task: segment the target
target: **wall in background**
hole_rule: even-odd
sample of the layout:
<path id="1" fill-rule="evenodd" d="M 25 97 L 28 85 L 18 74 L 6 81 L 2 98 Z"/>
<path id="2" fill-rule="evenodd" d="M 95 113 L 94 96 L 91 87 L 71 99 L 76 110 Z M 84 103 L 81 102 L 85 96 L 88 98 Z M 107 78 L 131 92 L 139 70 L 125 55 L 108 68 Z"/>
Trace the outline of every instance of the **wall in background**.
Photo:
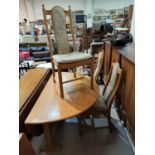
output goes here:
<path id="1" fill-rule="evenodd" d="M 42 4 L 44 4 L 46 8 L 46 9 L 50 9 L 54 6 L 57 5 L 63 7 L 64 9 L 68 9 L 68 5 L 71 5 L 71 8 L 73 11 L 78 10 L 84 10 L 84 12 L 86 15 L 91 14 L 93 17 L 94 9 L 117 9 L 126 7 L 134 3 L 134 0 L 19 0 L 19 21 L 23 21 L 23 18 L 27 18 L 28 20 L 33 21 L 31 20 L 43 19 L 42 10 Z M 88 27 L 92 27 L 92 18 L 87 19 L 87 25 Z"/>
<path id="2" fill-rule="evenodd" d="M 92 27 L 93 17 L 93 0 L 84 0 L 84 14 L 87 15 L 87 25 L 88 29 L 90 27 Z M 88 19 L 88 15 L 91 15 L 90 19 L 89 17 Z"/>
<path id="3" fill-rule="evenodd" d="M 23 0 L 19 0 L 19 22 L 23 21 L 23 19 L 28 17 L 26 9 L 25 1 Z"/>
<path id="4" fill-rule="evenodd" d="M 32 21 L 34 18 L 34 14 L 31 0 L 19 0 L 19 22 L 23 22 L 23 19 L 26 18 L 29 20 L 27 21 Z"/>
<path id="5" fill-rule="evenodd" d="M 46 9 L 51 9 L 52 7 L 57 5 L 63 7 L 64 9 L 68 9 L 68 6 L 71 5 L 71 10 L 75 11 L 76 10 L 84 10 L 84 0 L 31 0 L 32 2 L 33 11 L 34 15 L 34 19 L 41 19 L 43 18 L 42 13 L 42 4 L 44 4 Z"/>
<path id="6" fill-rule="evenodd" d="M 123 8 L 129 6 L 129 5 L 134 3 L 134 0 L 94 0 L 93 3 L 93 9 L 103 9 L 103 8 L 108 10 L 109 9 L 116 9 Z"/>

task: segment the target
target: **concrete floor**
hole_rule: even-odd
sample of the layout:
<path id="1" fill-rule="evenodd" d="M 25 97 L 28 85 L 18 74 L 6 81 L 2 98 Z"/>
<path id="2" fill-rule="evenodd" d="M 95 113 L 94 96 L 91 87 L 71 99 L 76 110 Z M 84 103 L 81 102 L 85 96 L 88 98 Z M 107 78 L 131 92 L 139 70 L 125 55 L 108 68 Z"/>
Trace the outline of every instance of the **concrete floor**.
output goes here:
<path id="1" fill-rule="evenodd" d="M 108 128 L 103 128 L 95 130 L 91 130 L 87 132 L 84 132 L 83 136 L 79 136 L 79 132 L 78 123 L 77 119 L 74 117 L 61 122 L 58 122 L 56 126 L 54 126 L 55 131 L 52 138 L 56 144 L 60 144 L 63 146 L 62 147 L 61 151 L 55 152 L 41 152 L 39 151 L 40 147 L 44 145 L 45 141 L 44 140 L 44 134 L 38 137 L 33 137 L 31 140 L 32 145 L 38 155 L 134 155 L 133 151 L 131 148 L 129 141 L 121 124 L 119 120 L 119 118 L 113 105 L 111 111 L 111 112 L 113 127 L 112 133 L 110 133 Z M 97 119 L 99 120 L 95 120 L 95 125 L 98 126 L 107 126 L 107 121 L 102 119 Z M 99 86 L 101 92 L 102 92 L 103 86 Z M 89 124 L 88 120 L 87 123 Z"/>
<path id="2" fill-rule="evenodd" d="M 41 136 L 37 137 L 33 137 L 31 141 L 33 147 L 38 155 L 134 155 L 126 135 L 123 129 L 116 120 L 113 120 L 114 128 L 113 126 L 113 131 L 114 132 L 110 133 L 108 128 L 104 128 L 91 131 L 85 132 L 83 136 L 79 136 L 79 132 L 78 125 L 75 120 L 75 118 L 71 119 L 70 119 L 65 122 L 59 122 L 55 127 L 55 133 L 53 138 L 56 143 L 62 145 L 62 147 L 61 151 L 55 152 L 40 152 L 39 149 L 44 143 L 44 135 L 42 134 Z M 106 122 L 104 122 L 105 124 L 106 126 Z M 100 124 L 100 122 L 97 123 Z"/>

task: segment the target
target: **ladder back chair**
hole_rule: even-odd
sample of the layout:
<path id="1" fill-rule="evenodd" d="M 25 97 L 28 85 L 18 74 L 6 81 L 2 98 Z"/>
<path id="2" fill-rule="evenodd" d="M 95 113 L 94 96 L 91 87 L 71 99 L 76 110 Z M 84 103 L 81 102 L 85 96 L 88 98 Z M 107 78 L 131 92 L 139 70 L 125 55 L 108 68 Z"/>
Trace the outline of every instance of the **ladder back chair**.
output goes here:
<path id="1" fill-rule="evenodd" d="M 119 66 L 119 63 L 117 62 L 112 64 L 108 78 L 107 83 L 106 83 L 101 96 L 100 94 L 99 96 L 92 107 L 82 114 L 78 115 L 77 117 L 79 121 L 79 125 L 80 135 L 84 134 L 83 133 L 83 131 L 86 131 L 92 129 L 96 129 L 95 125 L 94 118 L 107 118 L 109 126 L 110 132 L 111 130 L 111 108 L 116 95 L 118 89 L 121 81 L 122 75 L 122 70 Z M 86 122 L 85 123 L 85 119 L 89 119 L 90 117 L 91 125 L 88 129 L 88 126 Z"/>
<path id="2" fill-rule="evenodd" d="M 60 95 L 62 99 L 64 97 L 63 84 L 64 83 L 69 82 L 80 79 L 83 77 L 77 78 L 76 79 L 76 75 L 74 72 L 74 79 L 72 80 L 64 81 L 63 83 L 62 79 L 62 76 L 61 71 L 64 69 L 69 69 L 69 68 L 73 69 L 80 66 L 86 65 L 90 65 L 91 74 L 90 81 L 90 86 L 92 90 L 93 88 L 93 56 L 90 54 L 79 52 L 76 49 L 76 47 L 74 35 L 72 23 L 71 10 L 70 6 L 69 5 L 69 10 L 62 10 L 64 9 L 59 6 L 56 6 L 54 7 L 50 10 L 46 10 L 44 6 L 43 4 L 42 7 L 42 8 L 45 26 L 47 31 L 47 36 L 49 45 L 51 60 L 53 77 L 53 81 L 56 82 L 55 77 L 55 65 L 57 66 L 58 72 L 58 76 Z M 53 51 L 51 39 L 49 30 L 48 29 L 47 15 L 50 15 L 52 22 L 52 26 L 54 31 L 54 35 L 56 43 L 57 49 L 57 54 L 53 55 Z M 69 44 L 66 26 L 66 17 L 68 17 L 70 23 L 71 35 L 72 38 L 74 51 L 72 52 L 71 52 Z"/>

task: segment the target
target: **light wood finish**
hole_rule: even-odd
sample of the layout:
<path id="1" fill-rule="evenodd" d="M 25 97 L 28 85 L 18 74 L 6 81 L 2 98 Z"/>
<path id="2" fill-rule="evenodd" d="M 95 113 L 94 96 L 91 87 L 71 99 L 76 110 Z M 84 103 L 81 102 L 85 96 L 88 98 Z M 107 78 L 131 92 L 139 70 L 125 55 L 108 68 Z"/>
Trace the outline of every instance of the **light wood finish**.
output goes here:
<path id="1" fill-rule="evenodd" d="M 21 77 L 19 83 L 19 112 L 21 109 L 34 91 L 41 80 L 47 72 L 47 69 L 32 69 L 30 70 L 24 74 L 25 75 Z"/>
<path id="2" fill-rule="evenodd" d="M 59 88 L 52 80 L 52 75 L 45 87 L 30 113 L 25 122 L 27 124 L 40 124 L 56 122 L 76 115 L 86 110 L 91 106 L 92 106 L 96 99 L 97 95 L 98 93 L 99 95 L 99 90 L 98 86 L 97 86 L 94 81 L 94 88 L 95 92 L 89 88 L 90 78 L 86 77 L 83 79 L 68 83 L 64 84 L 64 94 L 66 95 L 62 99 L 59 95 Z M 71 80 L 73 77 L 72 78 L 72 73 L 64 72 L 62 73 L 63 81 L 66 81 L 67 79 Z"/>
<path id="3" fill-rule="evenodd" d="M 55 77 L 55 66 L 54 68 L 55 64 L 58 68 L 58 72 L 59 84 L 60 97 L 63 98 L 64 98 L 64 92 L 62 78 L 62 74 L 61 76 L 62 69 L 74 68 L 85 65 L 89 65 L 91 66 L 93 65 L 93 61 L 94 61 L 93 57 L 86 60 L 76 62 L 68 63 L 59 63 L 54 61 L 53 58 L 52 44 L 50 36 L 50 33 L 48 29 L 47 19 L 46 16 L 49 15 L 50 15 L 52 19 L 52 14 L 50 10 L 46 10 L 43 4 L 42 6 L 42 10 L 45 24 L 47 32 L 47 36 L 49 44 L 50 52 L 52 67 L 53 78 L 53 82 L 56 82 Z M 69 16 L 70 23 L 71 29 L 71 33 L 74 49 L 74 51 L 76 51 L 76 47 L 74 34 L 72 24 L 71 9 L 69 5 L 69 10 L 64 10 L 65 14 L 68 16 Z M 91 73 L 90 88 L 93 89 L 93 67 L 91 67 L 90 71 Z M 59 51 L 59 47 L 57 44 L 57 48 Z M 75 78 L 76 74 L 74 73 L 73 73 Z M 68 82 L 72 82 L 72 79 L 71 81 L 67 80 Z M 69 42 L 68 41 L 68 46 L 69 46 Z M 58 53 L 62 53 L 60 52 L 58 51 Z M 68 38 L 66 39 L 68 40 Z M 77 79 L 78 81 L 78 78 Z"/>
<path id="4" fill-rule="evenodd" d="M 90 68 L 91 72 L 90 75 L 91 73 L 90 88 L 93 89 L 93 81 L 92 83 L 93 79 L 93 58 L 91 58 L 86 60 L 73 63 L 59 64 L 57 64 L 58 70 L 59 86 L 61 99 L 62 97 L 63 99 L 64 95 L 63 83 L 70 82 L 74 81 L 72 80 L 74 79 L 67 80 L 66 78 L 67 81 L 62 82 L 62 79 L 61 70 L 71 68 L 75 68 L 79 66 L 84 66 L 82 65 L 88 64 L 92 67 Z M 75 73 L 73 73 L 74 76 L 72 76 L 76 79 L 73 80 L 80 80 L 78 79 L 80 78 L 75 78 L 76 76 L 75 77 Z"/>
<path id="5" fill-rule="evenodd" d="M 121 92 L 122 96 L 121 97 L 122 111 L 126 111 L 123 114 L 123 118 L 125 118 L 124 123 L 125 121 L 125 124 L 128 128 L 131 135 L 131 137 L 134 143 L 135 133 L 135 65 L 125 58 L 123 56 L 121 59 L 121 67 L 122 67 L 124 71 L 122 83 L 121 88 Z"/>
<path id="6" fill-rule="evenodd" d="M 128 12 L 128 20 L 132 21 L 130 20 L 132 20 L 133 8 L 134 6 L 133 5 L 129 5 Z"/>
<path id="7" fill-rule="evenodd" d="M 50 125 L 51 123 L 66 119 L 77 115 L 83 112 L 92 106 L 96 100 L 97 97 L 99 93 L 99 87 L 94 83 L 94 91 L 90 89 L 89 85 L 90 81 L 90 77 L 84 77 L 84 79 L 78 80 L 68 83 L 64 84 L 64 98 L 61 98 L 59 94 L 59 89 L 57 84 L 53 82 L 52 77 L 51 77 L 48 82 L 41 94 L 30 113 L 25 122 L 26 126 L 33 125 L 38 125 L 42 124 L 43 126 L 44 131 L 45 135 L 45 140 L 46 142 L 45 147 L 42 151 L 48 151 L 59 150 L 60 146 L 59 145 L 55 145 L 52 140 L 52 135 L 50 132 Z M 72 73 L 64 72 L 63 71 L 62 76 L 63 81 L 70 80 L 73 78 Z M 58 76 L 57 73 L 56 76 Z M 77 77 L 79 77 L 78 74 Z"/>
<path id="8" fill-rule="evenodd" d="M 109 46 L 109 45 L 105 43 L 105 49 L 104 53 L 105 51 L 104 56 L 104 81 L 106 84 L 108 75 L 109 74 L 111 61 L 110 62 L 111 54 L 111 46 Z"/>
<path id="9" fill-rule="evenodd" d="M 76 47 L 74 33 L 72 23 L 71 10 L 71 6 L 69 4 L 69 9 L 68 14 L 70 22 L 71 30 L 71 34 L 73 42 L 74 50 L 76 51 L 77 50 Z"/>
<path id="10" fill-rule="evenodd" d="M 25 127 L 24 122 L 25 120 L 32 108 L 40 94 L 45 85 L 49 78 L 51 74 L 51 71 L 47 69 L 31 69 L 22 76 L 19 82 L 19 131 L 22 132 L 27 132 Z"/>
<path id="11" fill-rule="evenodd" d="M 120 62 L 120 54 L 114 49 L 112 49 L 112 52 L 111 63 L 118 62 Z"/>
<path id="12" fill-rule="evenodd" d="M 54 144 L 53 140 L 51 136 L 52 136 L 51 130 L 51 126 L 48 124 L 43 124 L 44 133 L 45 139 L 45 145 L 43 147 L 42 146 L 40 150 L 41 152 L 48 151 L 46 152 L 56 151 L 60 151 L 61 147 L 61 145 L 58 145 Z"/>
<path id="13" fill-rule="evenodd" d="M 24 133 L 21 133 L 19 136 L 19 155 L 37 155 L 34 150 L 30 142 Z"/>

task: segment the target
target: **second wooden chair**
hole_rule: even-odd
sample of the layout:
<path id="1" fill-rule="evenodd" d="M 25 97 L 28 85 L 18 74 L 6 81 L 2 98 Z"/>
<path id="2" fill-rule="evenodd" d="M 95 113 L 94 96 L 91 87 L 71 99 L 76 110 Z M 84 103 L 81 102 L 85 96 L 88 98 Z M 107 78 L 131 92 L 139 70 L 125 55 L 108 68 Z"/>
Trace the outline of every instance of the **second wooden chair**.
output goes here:
<path id="1" fill-rule="evenodd" d="M 82 135 L 84 130 L 85 131 L 91 129 L 96 129 L 95 125 L 94 118 L 104 118 L 104 117 L 108 119 L 109 127 L 111 132 L 111 108 L 116 95 L 116 93 L 119 87 L 121 81 L 122 75 L 122 70 L 119 66 L 119 63 L 117 62 L 112 64 L 108 79 L 106 84 L 103 90 L 102 95 L 103 96 L 99 96 L 93 106 L 85 112 L 81 114 L 77 117 L 79 121 L 80 133 L 80 135 Z M 85 119 L 87 119 L 90 118 L 91 122 L 91 126 L 90 128 L 86 128 L 88 127 L 85 121 Z"/>

